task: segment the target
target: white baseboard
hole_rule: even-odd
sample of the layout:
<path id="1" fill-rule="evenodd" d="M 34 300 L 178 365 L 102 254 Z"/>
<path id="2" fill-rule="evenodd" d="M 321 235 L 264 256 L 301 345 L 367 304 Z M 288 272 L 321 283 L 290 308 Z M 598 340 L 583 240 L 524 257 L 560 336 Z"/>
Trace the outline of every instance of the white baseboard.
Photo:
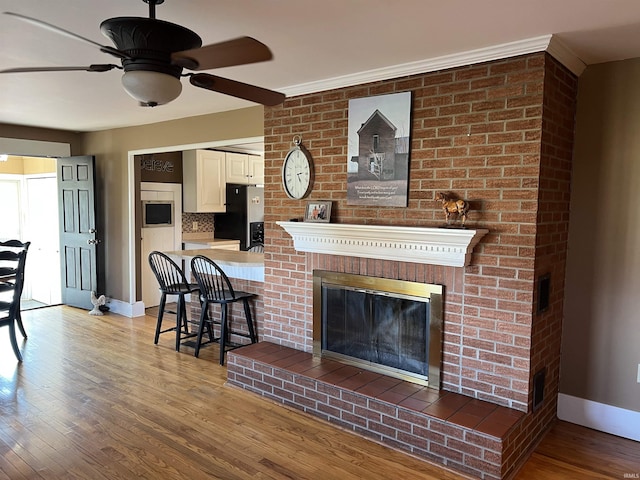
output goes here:
<path id="1" fill-rule="evenodd" d="M 608 433 L 640 442 L 640 412 L 629 410 L 584 399 L 560 393 L 558 396 L 558 409 L 557 414 L 559 419 Z"/>
<path id="2" fill-rule="evenodd" d="M 145 310 L 144 303 L 140 301 L 131 304 L 115 299 L 110 299 L 108 305 L 111 312 L 124 316 L 132 318 L 132 317 L 145 316 Z"/>

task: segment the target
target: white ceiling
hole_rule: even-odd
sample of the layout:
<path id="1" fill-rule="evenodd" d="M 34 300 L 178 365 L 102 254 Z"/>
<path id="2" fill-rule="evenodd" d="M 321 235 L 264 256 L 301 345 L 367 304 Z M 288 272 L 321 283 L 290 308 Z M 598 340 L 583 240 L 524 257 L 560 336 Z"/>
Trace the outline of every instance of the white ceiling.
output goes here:
<path id="1" fill-rule="evenodd" d="M 640 0 L 191 0 L 190 0 L 166 0 L 157 10 L 157 18 L 185 26 L 201 36 L 205 45 L 245 35 L 254 37 L 270 47 L 275 57 L 269 62 L 219 69 L 210 73 L 292 94 L 314 91 L 325 85 L 347 85 L 352 79 L 380 78 L 394 66 L 421 64 L 432 59 L 514 42 L 518 43 L 551 34 L 586 64 L 640 57 Z M 0 123 L 89 131 L 145 124 L 251 106 L 248 102 L 194 87 L 184 80 L 182 95 L 170 104 L 153 108 L 142 108 L 121 89 L 120 81 L 121 71 L 114 70 L 106 73 L 60 72 L 0 75 Z M 115 60 L 90 45 L 0 14 L 0 68 L 43 66 L 84 66 L 93 63 L 111 63 Z M 99 32 L 100 22 L 107 18 L 121 16 L 148 16 L 148 5 L 141 0 L 0 0 L 0 11 L 16 12 L 43 20 L 103 44 L 110 41 Z"/>

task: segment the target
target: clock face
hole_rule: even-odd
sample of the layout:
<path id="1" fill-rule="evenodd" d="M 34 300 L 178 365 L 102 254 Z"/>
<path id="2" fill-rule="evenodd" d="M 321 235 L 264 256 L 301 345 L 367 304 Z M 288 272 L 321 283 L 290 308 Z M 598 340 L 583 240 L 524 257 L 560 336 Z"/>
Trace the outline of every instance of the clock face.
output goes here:
<path id="1" fill-rule="evenodd" d="M 282 174 L 283 180 L 283 184 L 285 191 L 290 198 L 298 199 L 302 199 L 310 193 L 311 189 L 313 171 L 310 156 L 299 147 L 296 147 L 289 152 L 284 161 Z"/>

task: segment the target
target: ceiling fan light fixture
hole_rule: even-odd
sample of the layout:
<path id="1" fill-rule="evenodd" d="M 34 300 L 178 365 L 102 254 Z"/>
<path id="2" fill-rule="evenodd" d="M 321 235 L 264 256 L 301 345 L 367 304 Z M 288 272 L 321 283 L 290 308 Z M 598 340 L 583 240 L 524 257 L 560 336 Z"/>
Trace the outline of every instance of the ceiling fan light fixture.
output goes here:
<path id="1" fill-rule="evenodd" d="M 235 66 L 270 60 L 274 57 L 266 45 L 250 37 L 240 37 L 203 46 L 201 37 L 186 27 L 155 18 L 155 7 L 165 0 L 143 0 L 149 7 L 149 17 L 115 17 L 104 20 L 100 25 L 101 32 L 113 42 L 114 47 L 101 44 L 49 23 L 17 13 L 1 12 L 21 20 L 97 47 L 102 52 L 118 58 L 122 64 L 92 64 L 88 66 L 31 67 L 0 70 L 0 74 L 9 73 L 86 71 L 91 72 L 106 72 L 116 68 L 125 70 L 121 80 L 125 91 L 141 105 L 150 107 L 166 104 L 174 100 L 181 94 L 183 69 L 196 71 Z M 193 86 L 268 106 L 280 104 L 286 99 L 284 94 L 256 86 L 204 73 L 187 73 Z"/>
<path id="2" fill-rule="evenodd" d="M 136 70 L 124 72 L 122 79 L 122 84 L 126 92 L 133 98 L 142 104 L 150 106 L 162 105 L 171 102 L 181 94 L 182 86 L 180 79 L 168 74 L 154 71 Z"/>

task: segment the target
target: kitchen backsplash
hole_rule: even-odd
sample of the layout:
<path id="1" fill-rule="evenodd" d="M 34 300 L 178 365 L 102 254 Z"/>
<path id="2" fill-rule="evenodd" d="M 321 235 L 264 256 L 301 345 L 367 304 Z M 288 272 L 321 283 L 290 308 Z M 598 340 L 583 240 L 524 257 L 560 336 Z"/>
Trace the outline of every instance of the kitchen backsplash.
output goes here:
<path id="1" fill-rule="evenodd" d="M 205 232 L 214 232 L 214 213 L 190 213 L 182 212 L 182 233 Z M 193 228 L 195 221 L 197 224 L 197 230 Z"/>

